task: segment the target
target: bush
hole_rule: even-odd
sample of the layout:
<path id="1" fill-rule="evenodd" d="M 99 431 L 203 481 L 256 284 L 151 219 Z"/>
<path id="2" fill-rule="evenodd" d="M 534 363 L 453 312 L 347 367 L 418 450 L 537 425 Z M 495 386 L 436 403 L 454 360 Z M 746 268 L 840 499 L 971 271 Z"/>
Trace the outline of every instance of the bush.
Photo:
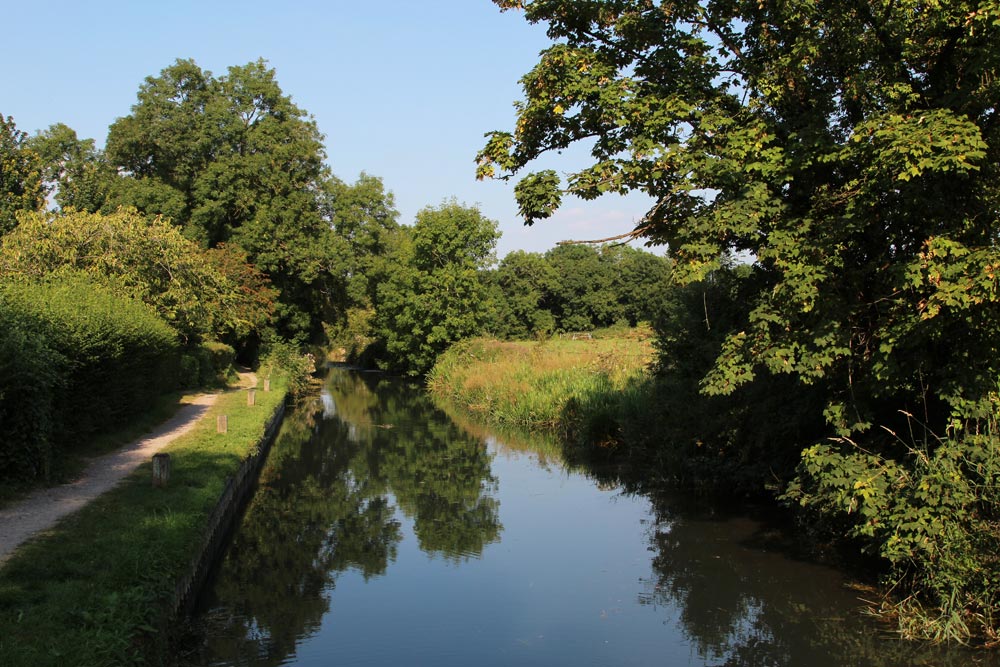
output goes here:
<path id="1" fill-rule="evenodd" d="M 267 378 L 280 375 L 287 378 L 289 394 L 294 397 L 301 395 L 308 388 L 310 375 L 316 371 L 315 358 L 310 354 L 303 354 L 296 344 L 279 339 L 267 341 L 258 370 L 262 377 Z"/>
<path id="2" fill-rule="evenodd" d="M 920 639 L 965 641 L 975 636 L 996 641 L 1000 626 L 1000 493 L 1000 433 L 994 416 L 975 428 L 958 431 L 943 440 L 929 435 L 907 445 L 908 455 L 898 459 L 862 449 L 846 438 L 804 450 L 798 476 L 784 496 L 804 508 L 813 526 L 822 526 L 860 541 L 863 549 L 887 564 L 886 581 L 899 596 L 885 599 L 877 612 L 896 619 L 903 636 Z"/>
<path id="3" fill-rule="evenodd" d="M 220 342 L 210 341 L 201 344 L 199 348 L 200 358 L 203 362 L 201 369 L 201 381 L 203 385 L 210 386 L 223 385 L 227 382 L 235 360 L 235 350 L 230 346 Z"/>

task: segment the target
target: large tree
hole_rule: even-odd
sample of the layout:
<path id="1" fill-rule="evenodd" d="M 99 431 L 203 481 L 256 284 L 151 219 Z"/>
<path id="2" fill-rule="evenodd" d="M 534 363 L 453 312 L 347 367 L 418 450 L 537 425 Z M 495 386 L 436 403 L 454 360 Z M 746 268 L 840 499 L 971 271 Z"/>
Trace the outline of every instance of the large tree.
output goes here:
<path id="1" fill-rule="evenodd" d="M 280 292 L 278 316 L 285 333 L 320 334 L 319 325 L 340 305 L 334 302 L 347 249 L 321 214 L 319 198 L 330 175 L 324 165 L 323 138 L 312 119 L 283 93 L 272 70 L 262 61 L 231 67 L 225 76 L 215 77 L 189 60 L 179 60 L 156 77 L 148 77 L 129 116 L 118 119 L 110 128 L 106 151 L 107 161 L 127 176 L 117 182 L 109 203 L 130 205 L 150 214 L 162 214 L 184 229 L 186 235 L 210 247 L 227 241 L 241 246 L 258 268 L 267 273 Z"/>
<path id="2" fill-rule="evenodd" d="M 660 340 L 664 353 L 688 353 L 664 364 L 668 380 L 700 367 L 699 358 L 724 334 L 714 365 L 700 383 L 724 417 L 739 432 L 735 449 L 706 443 L 716 470 L 768 460 L 769 475 L 801 451 L 798 473 L 783 496 L 806 508 L 810 529 L 850 536 L 887 565 L 886 581 L 905 598 L 888 610 L 906 634 L 938 639 L 997 636 L 998 467 L 997 378 L 1000 373 L 1000 246 L 1000 108 L 1000 7 L 995 0 L 856 0 L 842 3 L 825 0 L 587 0 L 497 0 L 503 8 L 521 7 L 531 21 L 545 21 L 556 42 L 523 80 L 525 95 L 514 132 L 493 132 L 479 158 L 479 176 L 510 178 L 545 152 L 587 140 L 594 162 L 562 182 L 552 170 L 526 175 L 515 190 L 528 222 L 547 217 L 567 192 L 589 199 L 605 192 L 645 191 L 653 200 L 635 235 L 668 244 L 676 276 L 694 285 L 707 276 L 706 291 L 681 293 L 673 324 L 701 333 L 707 344 L 693 347 L 683 330 Z M 712 273 L 735 255 L 753 263 L 734 290 Z M 841 438 L 816 444 L 833 426 Z M 769 432 L 776 436 L 756 447 L 751 440 Z M 825 398 L 825 410 L 813 407 L 811 395 Z M 826 416 L 826 433 L 812 426 Z M 721 321 L 712 301 L 724 303 Z"/>
<path id="3" fill-rule="evenodd" d="M 747 321 L 731 332 L 703 388 L 725 394 L 763 372 L 792 374 L 804 382 L 829 384 L 828 418 L 843 432 L 862 429 L 886 411 L 878 402 L 920 410 L 934 428 L 944 427 L 949 413 L 976 414 L 975 404 L 995 388 L 1000 365 L 996 332 L 1000 326 L 1000 257 L 996 237 L 1000 200 L 1000 6 L 994 1 L 861 0 L 857 2 L 749 0 L 495 0 L 502 9 L 521 8 L 529 21 L 546 23 L 554 43 L 522 81 L 524 91 L 514 131 L 493 132 L 478 157 L 478 176 L 511 179 L 541 155 L 585 141 L 594 161 L 563 181 L 550 169 L 524 175 L 515 191 L 528 224 L 549 216 L 567 192 L 588 200 L 607 192 L 645 192 L 652 204 L 634 234 L 669 246 L 680 279 L 702 279 L 732 252 L 752 259 L 758 285 Z"/>
<path id="4" fill-rule="evenodd" d="M 423 374 L 429 370 L 439 354 L 455 341 L 479 333 L 486 319 L 488 292 L 482 273 L 494 260 L 494 249 L 499 236 L 496 222 L 485 217 L 477 208 L 464 206 L 452 201 L 435 208 L 426 208 L 418 213 L 415 225 L 407 230 L 392 258 L 394 262 L 392 271 L 378 289 L 379 306 L 376 317 L 376 333 L 384 340 L 390 366 L 413 375 Z"/>

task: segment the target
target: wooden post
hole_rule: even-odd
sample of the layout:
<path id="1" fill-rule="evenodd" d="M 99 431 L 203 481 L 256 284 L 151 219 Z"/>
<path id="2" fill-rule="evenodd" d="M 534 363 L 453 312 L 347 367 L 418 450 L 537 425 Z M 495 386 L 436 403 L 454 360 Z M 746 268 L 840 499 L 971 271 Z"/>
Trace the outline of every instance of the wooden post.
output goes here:
<path id="1" fill-rule="evenodd" d="M 166 453 L 157 453 L 152 457 L 153 483 L 153 487 L 163 488 L 167 486 L 169 480 L 171 467 L 170 455 Z"/>
<path id="2" fill-rule="evenodd" d="M 264 378 L 263 383 L 263 389 L 266 393 L 270 391 L 270 378 Z"/>
<path id="3" fill-rule="evenodd" d="M 248 389 L 247 398 L 247 406 L 255 406 L 255 389 L 251 388 L 252 389 Z"/>
<path id="4" fill-rule="evenodd" d="M 228 429 L 228 419 L 227 415 L 218 415 L 217 420 L 217 433 L 227 433 Z"/>

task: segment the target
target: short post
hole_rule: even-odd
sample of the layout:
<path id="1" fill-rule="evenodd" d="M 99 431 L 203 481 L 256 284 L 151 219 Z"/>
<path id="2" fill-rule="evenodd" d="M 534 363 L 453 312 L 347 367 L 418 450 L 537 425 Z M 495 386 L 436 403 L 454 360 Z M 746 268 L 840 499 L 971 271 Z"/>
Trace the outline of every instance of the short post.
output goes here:
<path id="1" fill-rule="evenodd" d="M 217 433 L 227 433 L 228 429 L 228 419 L 227 415 L 218 415 L 217 420 Z"/>
<path id="2" fill-rule="evenodd" d="M 268 392 L 270 392 L 270 378 L 264 378 L 263 383 L 263 391 Z"/>
<path id="3" fill-rule="evenodd" d="M 255 406 L 255 389 L 249 388 L 247 395 L 247 406 Z"/>
<path id="4" fill-rule="evenodd" d="M 166 453 L 157 453 L 152 458 L 153 480 L 153 486 L 159 488 L 163 488 L 167 486 L 170 475 L 171 464 L 170 455 Z"/>

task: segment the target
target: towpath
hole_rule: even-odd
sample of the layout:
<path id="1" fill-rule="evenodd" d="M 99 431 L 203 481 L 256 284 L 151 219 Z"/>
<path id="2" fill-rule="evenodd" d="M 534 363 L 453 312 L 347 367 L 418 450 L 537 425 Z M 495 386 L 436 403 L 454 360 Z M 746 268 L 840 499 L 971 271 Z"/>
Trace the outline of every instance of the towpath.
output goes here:
<path id="1" fill-rule="evenodd" d="M 117 451 L 92 459 L 80 477 L 73 482 L 36 491 L 19 501 L 0 510 L 0 566 L 10 557 L 18 546 L 31 537 L 50 529 L 61 519 L 108 490 L 174 440 L 191 430 L 217 400 L 219 393 L 199 394 L 179 409 L 171 418 L 148 433 Z M 253 373 L 240 373 L 240 387 L 256 387 L 257 379 Z"/>

